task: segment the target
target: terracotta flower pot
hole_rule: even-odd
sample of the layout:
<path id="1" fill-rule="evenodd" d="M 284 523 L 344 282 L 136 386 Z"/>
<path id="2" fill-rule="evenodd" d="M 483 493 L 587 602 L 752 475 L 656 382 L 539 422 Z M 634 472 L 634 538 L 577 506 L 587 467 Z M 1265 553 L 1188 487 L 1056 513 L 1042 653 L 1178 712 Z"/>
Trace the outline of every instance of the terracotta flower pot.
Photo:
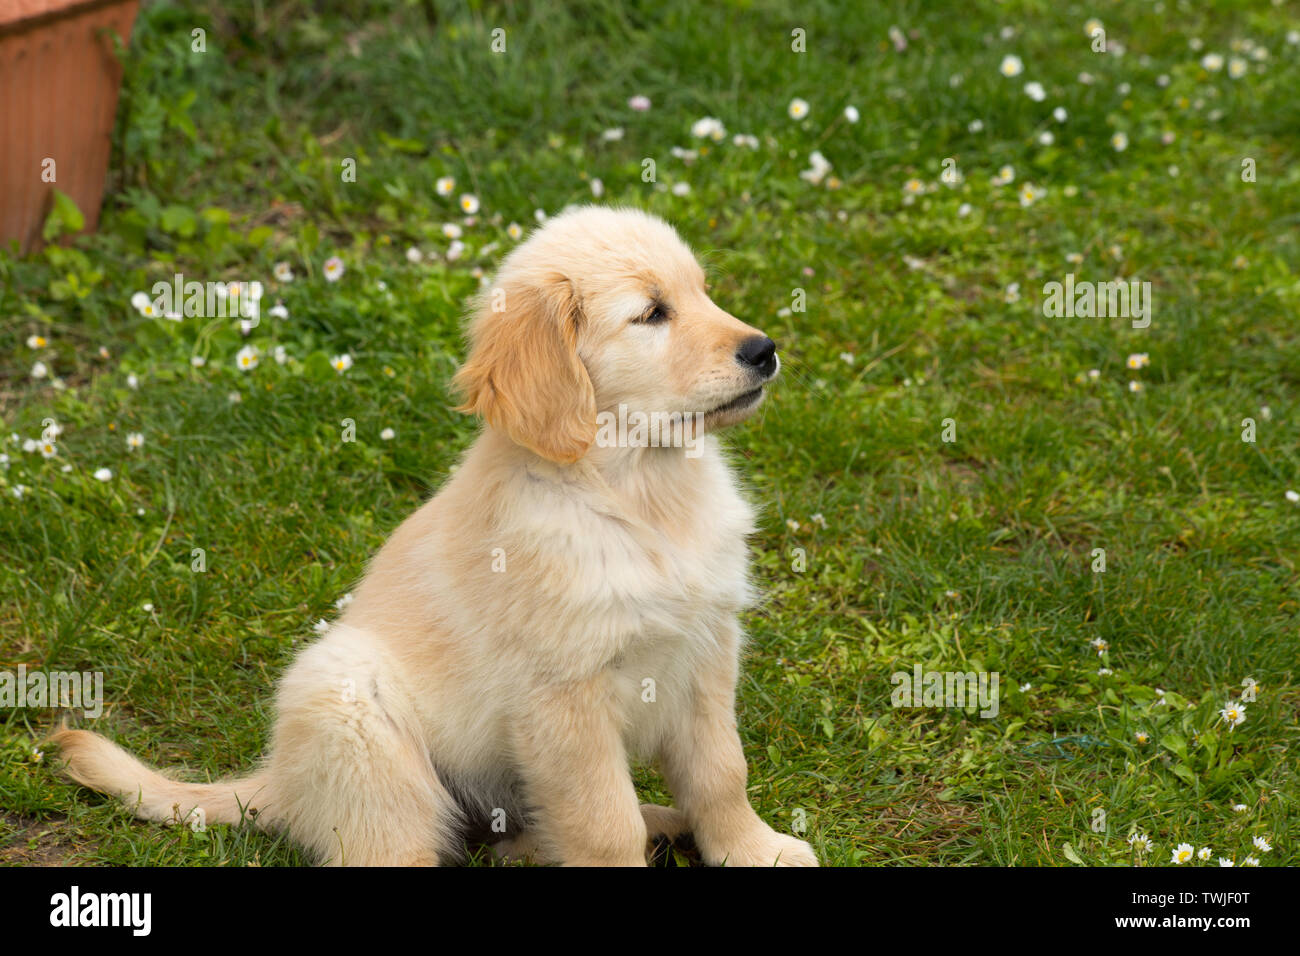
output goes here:
<path id="1" fill-rule="evenodd" d="M 67 194 L 83 213 L 88 231 L 97 227 L 122 72 L 105 30 L 113 30 L 126 44 L 138 9 L 138 0 L 0 0 L 0 244 L 17 239 L 24 253 L 40 246 L 42 225 L 50 209 L 54 187 Z"/>

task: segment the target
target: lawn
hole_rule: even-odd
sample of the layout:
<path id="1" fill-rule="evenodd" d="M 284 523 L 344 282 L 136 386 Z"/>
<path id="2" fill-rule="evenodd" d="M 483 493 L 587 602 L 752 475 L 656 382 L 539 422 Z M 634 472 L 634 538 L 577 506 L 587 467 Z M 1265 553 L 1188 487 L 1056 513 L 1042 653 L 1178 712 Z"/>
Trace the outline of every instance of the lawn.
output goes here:
<path id="1" fill-rule="evenodd" d="M 1300 642 L 1300 12 L 1294 3 L 807 3 L 586 3 L 147 3 L 130 44 L 101 230 L 24 258 L 0 251 L 0 667 L 103 672 L 105 712 L 90 725 L 152 761 L 204 779 L 248 768 L 267 742 L 273 682 L 398 523 L 442 483 L 476 432 L 449 392 L 467 300 L 539 217 L 585 201 L 641 207 L 670 219 L 706 262 L 717 302 L 779 342 L 785 370 L 762 413 L 726 439 L 763 518 L 751 549 L 763 603 L 753 614 L 738 707 L 755 809 L 778 830 L 802 829 L 826 865 L 1168 865 L 1180 843 L 1243 866 L 1300 864 L 1297 764 Z M 216 825 L 202 832 L 137 823 L 111 801 L 60 780 L 39 742 L 58 710 L 0 709 L 0 863 L 297 865 L 299 853 L 275 838 Z M 245 334 L 236 320 L 142 315 L 132 298 L 179 272 L 189 280 L 263 283 L 261 321 Z M 893 673 L 924 671 L 998 673 L 999 710 L 892 707 Z M 1150 318 L 1051 316 L 1045 285 L 1070 281 L 1150 283 Z M 668 801 L 656 772 L 636 773 L 643 799 Z M 39 449 L 46 418 L 60 426 L 50 458 Z"/>

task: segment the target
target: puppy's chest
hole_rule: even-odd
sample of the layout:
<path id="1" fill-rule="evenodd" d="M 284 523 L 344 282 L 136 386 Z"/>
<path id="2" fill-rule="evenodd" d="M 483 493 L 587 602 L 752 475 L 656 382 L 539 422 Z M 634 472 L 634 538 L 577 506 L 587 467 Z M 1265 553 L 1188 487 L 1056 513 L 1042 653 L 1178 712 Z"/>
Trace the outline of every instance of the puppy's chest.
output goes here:
<path id="1" fill-rule="evenodd" d="M 648 632 L 692 630 L 704 618 L 734 614 L 751 603 L 745 521 L 741 515 L 714 514 L 684 535 L 624 533 L 597 545 L 606 550 L 600 561 L 603 570 L 602 595 L 596 598 L 615 612 L 622 611 L 632 616 Z"/>

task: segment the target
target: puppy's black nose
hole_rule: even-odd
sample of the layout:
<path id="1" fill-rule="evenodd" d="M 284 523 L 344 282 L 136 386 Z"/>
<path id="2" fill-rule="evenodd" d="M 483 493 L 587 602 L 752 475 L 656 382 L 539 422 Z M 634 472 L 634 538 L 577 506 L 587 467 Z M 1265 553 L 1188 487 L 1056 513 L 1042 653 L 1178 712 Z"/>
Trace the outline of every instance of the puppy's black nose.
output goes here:
<path id="1" fill-rule="evenodd" d="M 752 368 L 765 378 L 770 376 L 775 372 L 777 364 L 776 353 L 776 346 L 773 340 L 765 336 L 760 335 L 746 339 L 739 348 L 736 354 L 737 361 L 742 365 Z"/>

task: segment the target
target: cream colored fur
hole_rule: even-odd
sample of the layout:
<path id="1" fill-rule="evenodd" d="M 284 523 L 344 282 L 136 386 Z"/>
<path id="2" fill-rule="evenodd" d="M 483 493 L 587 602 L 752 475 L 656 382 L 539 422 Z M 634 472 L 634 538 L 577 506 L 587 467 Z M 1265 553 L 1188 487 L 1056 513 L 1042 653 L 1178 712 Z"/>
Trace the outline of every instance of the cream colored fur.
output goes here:
<path id="1" fill-rule="evenodd" d="M 335 864 L 431 864 L 457 858 L 465 827 L 507 821 L 502 850 L 573 865 L 644 865 L 649 835 L 690 831 L 707 863 L 734 865 L 817 865 L 809 844 L 774 831 L 750 808 L 733 704 L 743 635 L 736 615 L 751 602 L 746 541 L 754 520 L 712 432 L 749 415 L 759 400 L 741 410 L 711 411 L 763 383 L 735 359 L 739 343 L 759 333 L 712 304 L 695 258 L 667 224 L 640 212 L 586 207 L 554 218 L 509 256 L 481 303 L 471 327 L 472 352 L 457 378 L 466 406 L 488 423 L 450 481 L 395 532 L 375 558 L 341 619 L 298 656 L 279 684 L 273 742 L 260 770 L 248 777 L 203 785 L 180 783 L 151 770 L 101 736 L 69 729 L 55 735 L 72 778 L 129 802 L 144 819 L 183 821 L 198 807 L 207 822 L 246 820 L 287 834 L 319 861 Z M 600 447 L 594 440 L 596 415 L 623 404 L 633 409 L 706 413 L 698 458 L 678 447 Z M 678 808 L 639 807 L 628 766 L 633 758 L 657 763 Z M 640 321 L 657 300 L 665 306 L 665 321 Z"/>

